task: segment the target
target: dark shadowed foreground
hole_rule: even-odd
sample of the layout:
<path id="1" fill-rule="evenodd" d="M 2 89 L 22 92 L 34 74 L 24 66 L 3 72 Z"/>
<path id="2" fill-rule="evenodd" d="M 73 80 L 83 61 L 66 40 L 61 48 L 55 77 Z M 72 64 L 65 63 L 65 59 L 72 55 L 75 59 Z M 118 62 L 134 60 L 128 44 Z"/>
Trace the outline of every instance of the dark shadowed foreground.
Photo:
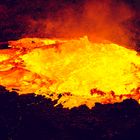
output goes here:
<path id="1" fill-rule="evenodd" d="M 81 106 L 78 108 L 74 108 L 70 110 L 64 109 L 60 106 L 55 107 L 53 106 L 55 102 L 49 101 L 51 100 L 46 99 L 42 96 L 35 96 L 35 94 L 22 95 L 20 96 L 14 92 L 8 92 L 5 88 L 1 86 L 0 89 L 0 140 L 92 140 L 111 140 L 109 139 L 118 140 L 125 140 L 132 139 L 136 140 L 140 139 L 140 134 L 139 136 L 140 128 L 140 105 L 134 100 L 130 99 L 123 102 L 114 104 L 102 105 L 98 103 L 96 105 L 93 109 L 89 110 L 86 106 Z"/>

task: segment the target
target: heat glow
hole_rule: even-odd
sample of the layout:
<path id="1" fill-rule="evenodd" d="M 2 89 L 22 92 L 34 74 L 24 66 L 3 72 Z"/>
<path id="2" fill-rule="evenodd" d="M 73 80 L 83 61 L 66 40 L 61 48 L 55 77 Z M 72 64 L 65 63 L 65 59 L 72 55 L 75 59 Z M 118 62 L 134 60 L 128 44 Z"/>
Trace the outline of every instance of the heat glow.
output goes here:
<path id="1" fill-rule="evenodd" d="M 61 103 L 63 107 L 70 108 L 79 106 L 85 104 L 91 109 L 95 104 L 97 102 L 104 104 L 111 103 L 120 102 L 128 98 L 133 98 L 139 102 L 140 96 L 139 92 L 140 82 L 140 57 L 136 51 L 132 50 L 126 48 L 113 43 L 94 43 L 90 42 L 86 36 L 79 39 L 64 40 L 58 39 L 25 38 L 15 41 L 9 41 L 9 49 L 0 50 L 0 85 L 4 86 L 11 91 L 16 90 L 19 94 L 23 94 L 32 93 L 44 95 L 48 98 L 50 98 L 53 100 L 58 100 L 56 105 Z"/>

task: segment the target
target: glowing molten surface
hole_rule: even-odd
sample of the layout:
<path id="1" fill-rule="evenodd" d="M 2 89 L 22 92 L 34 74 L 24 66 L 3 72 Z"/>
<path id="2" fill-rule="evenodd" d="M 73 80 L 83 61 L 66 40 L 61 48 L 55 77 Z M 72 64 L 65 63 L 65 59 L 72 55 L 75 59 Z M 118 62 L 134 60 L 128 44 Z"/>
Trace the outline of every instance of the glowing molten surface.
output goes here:
<path id="1" fill-rule="evenodd" d="M 32 93 L 40 94 L 44 95 L 48 98 L 54 99 L 58 99 L 58 104 L 61 103 L 65 107 L 71 108 L 79 105 L 86 104 L 89 108 L 93 107 L 96 102 L 105 103 L 109 103 L 120 102 L 127 98 L 133 98 L 139 101 L 140 97 L 139 93 L 140 81 L 140 56 L 138 56 L 137 52 L 112 43 L 93 43 L 88 40 L 87 37 L 85 37 L 78 40 L 56 40 L 33 38 L 26 38 L 16 41 L 9 41 L 11 49 L 0 50 L 0 85 L 4 86 L 9 90 L 16 90 L 19 94 Z"/>

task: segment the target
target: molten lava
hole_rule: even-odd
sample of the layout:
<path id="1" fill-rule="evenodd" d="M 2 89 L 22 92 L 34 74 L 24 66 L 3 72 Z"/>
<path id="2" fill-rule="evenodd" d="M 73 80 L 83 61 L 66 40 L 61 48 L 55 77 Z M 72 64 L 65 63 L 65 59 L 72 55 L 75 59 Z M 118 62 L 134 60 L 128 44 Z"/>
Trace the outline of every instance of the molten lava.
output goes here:
<path id="1" fill-rule="evenodd" d="M 136 51 L 132 50 L 126 48 L 113 43 L 93 43 L 89 41 L 87 37 L 83 37 L 78 40 L 71 39 L 71 40 L 48 39 L 32 38 L 25 38 L 15 41 L 9 41 L 9 49 L 0 50 L 0 85 L 4 86 L 11 91 L 16 90 L 20 94 L 33 93 L 40 94 L 57 101 L 56 105 L 61 103 L 65 107 L 70 108 L 79 106 L 85 104 L 90 108 L 94 106 L 96 102 L 104 104 L 109 103 L 120 102 L 127 98 L 131 98 L 136 99 L 139 103 L 140 99 L 139 91 L 140 87 L 140 57 Z"/>

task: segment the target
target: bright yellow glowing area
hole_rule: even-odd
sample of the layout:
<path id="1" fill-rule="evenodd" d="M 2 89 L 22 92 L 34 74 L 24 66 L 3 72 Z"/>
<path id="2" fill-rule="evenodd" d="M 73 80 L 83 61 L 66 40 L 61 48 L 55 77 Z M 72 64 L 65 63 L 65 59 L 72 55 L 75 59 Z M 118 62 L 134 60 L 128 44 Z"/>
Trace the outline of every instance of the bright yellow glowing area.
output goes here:
<path id="1" fill-rule="evenodd" d="M 133 98 L 139 101 L 140 95 L 139 96 L 140 78 L 140 57 L 136 51 L 128 49 L 113 43 L 94 43 L 89 41 L 87 37 L 82 38 L 73 40 L 48 39 L 30 38 L 26 38 L 16 41 L 9 41 L 11 48 L 7 50 L 6 58 L 0 57 L 1 66 L 0 67 L 0 84 L 6 87 L 9 91 L 16 89 L 19 94 L 29 93 L 33 92 L 37 94 L 41 94 L 53 100 L 58 99 L 58 104 L 61 103 L 65 107 L 71 108 L 79 105 L 86 104 L 90 108 L 94 106 L 96 102 L 105 103 L 109 103 L 120 102 L 127 98 Z M 0 49 L 1 56 L 3 53 Z M 6 66 L 6 70 L 4 69 Z"/>

